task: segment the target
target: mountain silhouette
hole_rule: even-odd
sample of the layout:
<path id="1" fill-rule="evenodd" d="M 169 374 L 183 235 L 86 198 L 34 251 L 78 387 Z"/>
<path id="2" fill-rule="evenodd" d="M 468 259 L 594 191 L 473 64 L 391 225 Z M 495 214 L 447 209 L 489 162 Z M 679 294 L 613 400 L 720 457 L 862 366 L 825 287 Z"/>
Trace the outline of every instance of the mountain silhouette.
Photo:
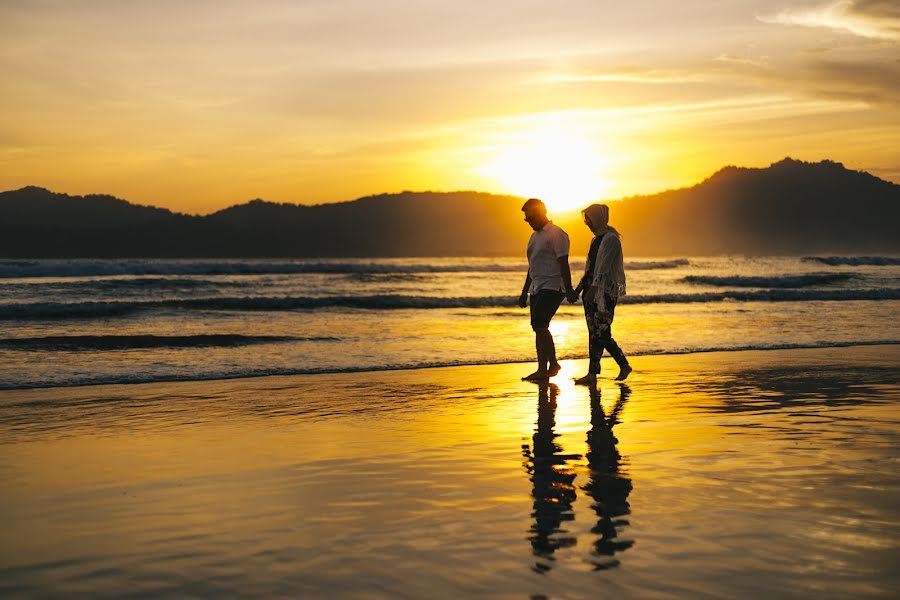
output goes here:
<path id="1" fill-rule="evenodd" d="M 0 193 L 0 258 L 129 257 L 312 257 L 493 256 L 522 254 L 530 232 L 520 213 L 522 198 L 475 192 L 408 192 L 370 196 L 347 202 L 308 206 L 255 200 L 203 216 L 180 214 L 165 209 L 137 205 L 106 195 L 70 196 L 34 187 Z M 611 222 L 620 230 L 628 255 L 778 254 L 900 252 L 895 223 L 900 219 L 900 186 L 831 161 L 808 163 L 787 158 L 764 169 L 725 167 L 695 186 L 648 195 L 630 197 L 611 203 Z M 577 212 L 550 216 L 571 235 L 574 257 L 585 253 L 590 236 Z"/>
<path id="2" fill-rule="evenodd" d="M 828 161 L 809 163 L 786 158 L 764 169 L 725 167 L 706 180 L 692 187 L 650 195 L 625 198 L 618 210 L 611 210 L 631 248 L 638 249 L 641 253 L 658 255 L 679 254 L 706 255 L 728 253 L 763 254 L 791 254 L 795 253 L 897 251 L 900 247 L 894 223 L 900 216 L 900 185 L 885 181 L 864 172 L 849 170 L 839 163 Z"/>

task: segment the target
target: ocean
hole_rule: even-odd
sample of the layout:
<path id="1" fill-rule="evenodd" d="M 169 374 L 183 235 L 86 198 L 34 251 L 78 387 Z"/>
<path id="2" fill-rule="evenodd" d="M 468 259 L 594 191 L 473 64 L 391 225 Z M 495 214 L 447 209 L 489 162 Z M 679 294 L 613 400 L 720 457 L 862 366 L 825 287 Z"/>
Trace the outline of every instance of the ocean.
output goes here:
<path id="1" fill-rule="evenodd" d="M 516 307 L 527 266 L 523 257 L 506 258 L 234 260 L 0 260 L 0 389 L 219 379 L 295 374 L 364 371 L 528 361 L 535 357 L 527 310 Z M 612 333 L 628 355 L 663 354 L 746 349 L 830 347 L 900 343 L 900 258 L 891 256 L 779 257 L 718 256 L 645 258 L 626 260 L 627 292 L 618 309 Z M 581 305 L 564 304 L 551 325 L 560 358 L 585 358 L 587 342 Z M 572 261 L 577 279 L 584 263 Z"/>

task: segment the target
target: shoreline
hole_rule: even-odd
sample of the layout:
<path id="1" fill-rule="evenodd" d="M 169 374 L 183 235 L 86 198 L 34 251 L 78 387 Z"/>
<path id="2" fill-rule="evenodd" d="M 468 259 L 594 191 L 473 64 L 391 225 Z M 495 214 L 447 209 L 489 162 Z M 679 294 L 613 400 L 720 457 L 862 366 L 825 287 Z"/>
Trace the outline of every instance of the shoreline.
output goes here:
<path id="1" fill-rule="evenodd" d="M 528 364 L 532 363 L 534 359 L 517 361 L 503 360 L 480 362 L 464 362 L 448 364 L 428 364 L 405 366 L 369 368 L 354 368 L 314 371 L 296 371 L 241 374 L 192 378 L 146 379 L 127 381 L 106 381 L 95 383 L 78 383 L 42 386 L 27 386 L 5 387 L 0 383 L 0 399 L 4 393 L 30 391 L 93 388 L 113 386 L 135 386 L 201 383 L 206 382 L 253 380 L 275 377 L 301 377 L 354 375 L 364 373 L 382 373 L 411 372 L 437 369 Z M 875 341 L 829 342 L 821 344 L 786 344 L 769 347 L 704 348 L 680 351 L 636 352 L 628 355 L 629 359 L 636 357 L 671 357 L 703 354 L 753 352 L 779 352 L 783 351 L 859 347 L 900 346 L 900 340 L 877 340 Z M 587 356 L 560 356 L 559 361 L 587 361 Z M 604 355 L 604 361 L 611 361 L 611 357 Z"/>

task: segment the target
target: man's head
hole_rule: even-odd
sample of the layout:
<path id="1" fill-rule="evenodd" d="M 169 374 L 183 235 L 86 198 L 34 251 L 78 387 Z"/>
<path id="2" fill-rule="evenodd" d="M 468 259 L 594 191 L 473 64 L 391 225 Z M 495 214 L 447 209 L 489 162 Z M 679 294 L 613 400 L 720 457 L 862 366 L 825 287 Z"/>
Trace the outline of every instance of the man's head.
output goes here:
<path id="1" fill-rule="evenodd" d="M 540 230 L 548 222 L 546 205 L 540 199 L 534 198 L 529 198 L 523 205 L 521 209 L 525 215 L 524 220 L 536 231 Z"/>

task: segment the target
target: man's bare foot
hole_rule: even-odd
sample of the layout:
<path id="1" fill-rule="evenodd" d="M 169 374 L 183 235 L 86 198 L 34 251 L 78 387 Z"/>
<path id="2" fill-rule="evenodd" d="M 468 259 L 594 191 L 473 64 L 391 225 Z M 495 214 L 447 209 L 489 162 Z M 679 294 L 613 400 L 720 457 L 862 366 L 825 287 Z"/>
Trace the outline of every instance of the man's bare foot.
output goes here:
<path id="1" fill-rule="evenodd" d="M 554 363 L 550 365 L 549 364 L 548 374 L 551 378 L 559 373 L 561 369 L 561 365 L 558 363 Z"/>
<path id="2" fill-rule="evenodd" d="M 543 382 L 548 380 L 548 375 L 546 371 L 539 370 L 532 373 L 522 378 L 523 381 Z"/>
<path id="3" fill-rule="evenodd" d="M 626 365 L 621 368 L 620 372 L 616 378 L 617 381 L 624 381 L 633 370 L 630 365 Z"/>
<path id="4" fill-rule="evenodd" d="M 585 374 L 586 375 L 574 380 L 575 385 L 591 385 L 596 383 L 596 374 L 592 373 Z"/>

